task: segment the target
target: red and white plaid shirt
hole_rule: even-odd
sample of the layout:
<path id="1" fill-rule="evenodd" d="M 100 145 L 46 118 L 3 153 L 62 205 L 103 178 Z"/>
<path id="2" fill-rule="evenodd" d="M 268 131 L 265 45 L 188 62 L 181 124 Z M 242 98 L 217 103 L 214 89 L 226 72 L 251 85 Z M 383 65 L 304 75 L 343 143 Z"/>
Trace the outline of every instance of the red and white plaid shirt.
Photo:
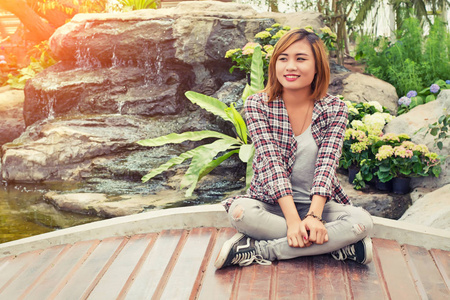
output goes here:
<path id="1" fill-rule="evenodd" d="M 260 93 L 248 97 L 245 103 L 245 113 L 249 134 L 255 147 L 255 154 L 252 166 L 254 173 L 251 183 L 246 195 L 242 195 L 227 199 L 222 202 L 227 212 L 234 199 L 245 197 L 273 204 L 283 197 L 292 194 L 291 175 L 296 155 L 297 143 L 291 126 L 286 108 L 282 99 L 278 98 L 269 103 L 267 93 Z M 337 178 L 336 171 L 341 153 L 348 117 L 348 109 L 344 102 L 338 98 L 327 94 L 325 97 L 315 102 L 313 111 L 311 129 L 313 137 L 318 147 L 318 151 L 312 187 L 310 195 L 320 195 L 342 204 L 351 204 L 349 199 L 343 190 Z"/>

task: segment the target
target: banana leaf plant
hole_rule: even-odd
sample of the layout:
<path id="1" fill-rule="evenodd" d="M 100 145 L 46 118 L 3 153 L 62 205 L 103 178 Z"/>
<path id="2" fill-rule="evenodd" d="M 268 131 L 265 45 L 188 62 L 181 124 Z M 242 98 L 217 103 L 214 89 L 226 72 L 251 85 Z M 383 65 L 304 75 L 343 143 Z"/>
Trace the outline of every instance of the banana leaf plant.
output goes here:
<path id="1" fill-rule="evenodd" d="M 185 195 L 187 197 L 191 196 L 199 180 L 210 172 L 224 161 L 233 155 L 238 154 L 241 161 L 247 164 L 246 173 L 246 185 L 249 186 L 252 175 L 253 177 L 252 163 L 254 152 L 254 147 L 248 139 L 248 132 L 246 124 L 240 113 L 235 109 L 235 103 L 231 103 L 229 106 L 217 99 L 212 97 L 191 91 L 184 93 L 191 102 L 233 124 L 236 132 L 237 136 L 233 137 L 219 132 L 209 130 L 185 132 L 180 134 L 174 133 L 156 138 L 141 140 L 137 142 L 139 145 L 153 147 L 169 144 L 174 144 L 181 143 L 185 141 L 197 141 L 209 138 L 217 139 L 214 142 L 196 147 L 173 158 L 156 168 L 152 169 L 149 173 L 142 177 L 142 181 L 146 182 L 156 176 L 174 166 L 182 163 L 186 160 L 191 159 L 190 164 L 181 181 L 180 188 L 188 188 Z M 263 62 L 262 57 L 261 48 L 257 47 L 254 52 L 252 62 L 250 78 L 251 78 L 251 85 L 247 84 L 241 98 L 245 101 L 248 96 L 262 90 L 264 86 Z"/>

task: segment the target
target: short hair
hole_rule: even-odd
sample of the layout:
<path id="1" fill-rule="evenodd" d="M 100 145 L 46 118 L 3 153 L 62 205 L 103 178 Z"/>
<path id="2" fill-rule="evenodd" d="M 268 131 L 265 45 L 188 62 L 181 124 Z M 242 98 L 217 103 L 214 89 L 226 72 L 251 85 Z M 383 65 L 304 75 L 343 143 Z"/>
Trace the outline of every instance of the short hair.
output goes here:
<path id="1" fill-rule="evenodd" d="M 281 37 L 275 46 L 272 56 L 269 63 L 268 74 L 268 80 L 266 86 L 262 92 L 266 92 L 269 98 L 269 102 L 274 100 L 276 97 L 281 96 L 283 87 L 276 77 L 276 63 L 279 55 L 295 42 L 305 39 L 308 41 L 311 46 L 315 61 L 316 74 L 311 85 L 313 99 L 318 100 L 325 96 L 328 89 L 330 77 L 330 70 L 327 53 L 324 45 L 321 39 L 316 34 L 305 29 L 294 29 L 296 30 L 291 30 Z"/>

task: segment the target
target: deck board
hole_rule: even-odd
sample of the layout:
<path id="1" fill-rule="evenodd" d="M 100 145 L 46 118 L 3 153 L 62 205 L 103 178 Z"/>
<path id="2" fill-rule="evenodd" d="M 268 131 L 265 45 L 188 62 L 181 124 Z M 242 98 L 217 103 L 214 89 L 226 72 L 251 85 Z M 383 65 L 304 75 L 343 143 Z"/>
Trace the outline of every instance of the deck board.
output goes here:
<path id="1" fill-rule="evenodd" d="M 201 269 L 202 264 L 205 257 L 206 251 L 211 239 L 216 235 L 216 230 L 212 228 L 195 228 L 190 232 L 185 245 L 171 273 L 160 299 L 188 299 L 195 288 L 197 278 Z"/>
<path id="2" fill-rule="evenodd" d="M 55 297 L 55 299 L 66 300 L 74 299 L 72 300 L 83 299 L 84 294 L 86 297 L 92 289 L 92 285 L 96 280 L 118 249 L 124 242 L 125 238 L 110 238 L 102 241 L 95 249 L 79 269 L 74 272 L 67 283 Z"/>
<path id="3" fill-rule="evenodd" d="M 437 249 L 432 249 L 430 252 L 443 279 L 446 284 L 448 290 L 449 288 L 450 290 L 450 251 L 445 251 Z"/>
<path id="4" fill-rule="evenodd" d="M 396 241 L 374 238 L 374 261 L 367 265 L 360 265 L 352 261 L 336 261 L 328 255 L 300 258 L 275 262 L 270 266 L 253 265 L 246 267 L 231 267 L 220 270 L 214 269 L 214 261 L 224 242 L 237 232 L 231 228 L 195 228 L 191 230 L 170 230 L 127 237 L 118 237 L 76 243 L 72 245 L 63 245 L 2 258 L 0 262 L 0 300 L 19 299 L 208 299 L 358 299 L 366 300 L 375 299 L 449 299 L 450 252 L 407 245 L 399 245 Z"/>
<path id="5" fill-rule="evenodd" d="M 236 230 L 231 228 L 222 228 L 218 233 L 214 249 L 212 251 L 212 255 L 204 275 L 204 279 L 199 291 L 199 300 L 208 300 L 212 299 L 219 300 L 223 300 L 230 299 L 233 291 L 234 283 L 236 279 L 237 272 L 237 268 L 225 268 L 221 270 L 216 270 L 214 267 L 214 261 L 218 254 L 223 243 L 232 237 L 236 232 Z"/>
<path id="6" fill-rule="evenodd" d="M 411 300 L 416 299 L 420 299 L 416 287 L 412 278 L 400 246 L 396 241 L 389 240 L 373 239 L 375 253 L 376 258 L 379 262 L 382 276 L 389 292 L 389 297 L 393 299 L 407 299 Z"/>
<path id="7" fill-rule="evenodd" d="M 153 235 L 136 235 L 131 237 L 124 247 L 104 274 L 98 283 L 89 295 L 88 299 L 96 300 L 97 299 L 116 299 L 127 282 L 133 271 L 136 268 L 137 264 L 152 240 Z"/>
<path id="8" fill-rule="evenodd" d="M 135 275 L 134 281 L 125 296 L 125 299 L 148 299 L 152 297 L 152 295 L 156 294 L 158 285 L 166 270 L 167 269 L 180 241 L 184 238 L 186 232 L 181 230 L 165 230 L 167 231 L 162 231 L 152 248 L 148 256 L 144 262 L 139 273 Z"/>
<path id="9" fill-rule="evenodd" d="M 63 278 L 86 258 L 92 251 L 92 249 L 98 245 L 99 241 L 86 241 L 74 244 L 63 256 L 60 261 L 51 268 L 45 275 L 41 276 L 35 284 L 33 288 L 26 296 L 24 294 L 24 299 L 34 300 L 37 299 L 46 299 L 50 297 L 55 290 L 57 290 L 61 282 L 64 282 Z"/>
<path id="10" fill-rule="evenodd" d="M 56 246 L 46 249 L 33 259 L 33 261 L 15 278 L 13 282 L 7 286 L 1 293 L 1 297 L 5 299 L 15 299 L 16 295 L 21 295 L 25 293 L 29 288 L 33 286 L 34 282 L 38 279 L 40 275 L 46 272 L 50 266 L 57 258 L 66 247 L 70 247 L 67 245 L 59 245 L 61 246 Z"/>
<path id="11" fill-rule="evenodd" d="M 312 284 L 313 280 L 312 267 L 312 259 L 310 257 L 302 259 L 296 259 L 280 262 L 276 262 L 276 271 L 275 275 L 276 277 L 274 285 L 275 293 L 275 299 L 311 299 L 311 295 L 313 294 L 313 288 Z"/>
<path id="12" fill-rule="evenodd" d="M 318 299 L 350 299 L 350 295 L 348 295 L 346 287 L 348 284 L 347 275 L 343 267 L 343 262 L 335 260 L 328 255 L 313 256 L 314 281 L 313 282 L 314 293 Z"/>
<path id="13" fill-rule="evenodd" d="M 24 253 L 20 255 L 15 258 L 9 260 L 5 266 L 0 274 L 0 296 L 3 292 L 5 288 L 6 289 L 9 284 L 15 280 L 17 276 L 19 276 L 22 271 L 39 255 L 42 250 L 38 250 L 30 252 Z"/>

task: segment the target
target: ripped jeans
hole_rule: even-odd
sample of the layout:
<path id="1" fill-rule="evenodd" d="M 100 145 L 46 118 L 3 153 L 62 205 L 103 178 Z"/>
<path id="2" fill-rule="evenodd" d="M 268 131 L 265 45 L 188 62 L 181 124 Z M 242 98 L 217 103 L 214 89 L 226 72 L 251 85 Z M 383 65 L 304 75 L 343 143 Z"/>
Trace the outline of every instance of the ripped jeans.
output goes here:
<path id="1" fill-rule="evenodd" d="M 317 244 L 313 244 L 309 247 L 299 248 L 289 247 L 287 240 L 287 225 L 281 208 L 278 204 L 272 205 L 257 200 L 246 198 L 239 198 L 234 201 L 231 206 L 228 213 L 228 217 L 232 225 L 237 231 L 257 240 L 256 246 L 263 258 L 271 261 L 276 260 L 290 259 L 295 257 L 316 255 L 329 253 L 340 249 L 348 245 L 355 243 L 368 235 L 373 227 L 373 222 L 369 213 L 364 209 L 350 205 L 340 204 L 334 201 L 329 201 L 325 204 L 322 217 L 326 222 L 325 226 L 328 233 L 328 241 L 321 245 Z M 302 219 L 307 214 L 310 204 L 296 204 L 299 215 Z"/>

